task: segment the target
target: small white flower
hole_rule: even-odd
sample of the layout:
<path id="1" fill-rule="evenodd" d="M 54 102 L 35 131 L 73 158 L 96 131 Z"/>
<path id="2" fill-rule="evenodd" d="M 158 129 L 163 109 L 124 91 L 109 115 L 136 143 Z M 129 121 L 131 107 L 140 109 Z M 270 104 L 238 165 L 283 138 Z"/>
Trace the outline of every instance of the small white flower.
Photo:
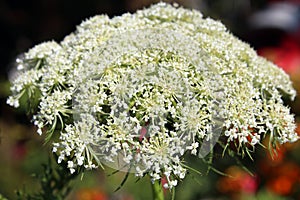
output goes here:
<path id="1" fill-rule="evenodd" d="M 166 189 L 170 188 L 169 187 L 169 184 L 168 183 L 164 183 L 163 187 Z"/>
<path id="2" fill-rule="evenodd" d="M 78 156 L 77 159 L 77 163 L 79 166 L 83 165 L 84 161 L 85 158 L 82 156 Z"/>
<path id="3" fill-rule="evenodd" d="M 199 147 L 199 143 L 197 142 L 195 142 L 190 145 L 192 146 L 189 146 L 185 149 L 190 150 L 191 150 L 191 154 L 194 155 L 198 154 L 197 153 L 197 148 Z"/>
<path id="4" fill-rule="evenodd" d="M 40 135 L 42 135 L 42 129 L 40 128 L 38 128 L 37 133 Z"/>
<path id="5" fill-rule="evenodd" d="M 68 164 L 68 168 L 73 168 L 74 166 L 74 165 L 73 161 L 68 161 L 67 164 Z"/>
<path id="6" fill-rule="evenodd" d="M 70 168 L 70 173 L 73 174 L 76 170 L 74 168 Z"/>
<path id="7" fill-rule="evenodd" d="M 53 146 L 52 151 L 53 153 L 57 152 L 57 147 L 55 146 Z"/>
<path id="8" fill-rule="evenodd" d="M 251 145 L 255 145 L 255 144 L 259 143 L 260 139 L 260 134 L 259 136 L 256 132 L 251 139 Z"/>
<path id="9" fill-rule="evenodd" d="M 171 180 L 169 184 L 170 184 L 171 187 L 173 187 L 177 186 L 177 182 L 179 181 L 176 180 Z"/>
<path id="10" fill-rule="evenodd" d="M 18 99 L 14 99 L 11 95 L 7 100 L 6 102 L 7 104 L 16 108 L 18 108 L 19 107 L 19 103 Z"/>

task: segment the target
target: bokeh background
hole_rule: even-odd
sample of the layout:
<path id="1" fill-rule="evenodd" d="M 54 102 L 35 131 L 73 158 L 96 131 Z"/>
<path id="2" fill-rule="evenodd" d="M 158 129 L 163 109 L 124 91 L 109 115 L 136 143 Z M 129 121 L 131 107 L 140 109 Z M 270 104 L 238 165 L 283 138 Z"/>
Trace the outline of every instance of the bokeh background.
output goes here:
<path id="1" fill-rule="evenodd" d="M 15 199 L 17 189 L 32 192 L 38 191 L 40 187 L 35 176 L 43 171 L 42 163 L 48 163 L 49 151 L 49 145 L 44 144 L 44 138 L 35 134 L 35 129 L 23 110 L 10 108 L 5 102 L 9 92 L 9 77 L 14 68 L 14 62 L 17 56 L 39 43 L 51 40 L 60 41 L 67 35 L 75 30 L 82 20 L 98 14 L 106 14 L 111 17 L 128 12 L 133 12 L 158 1 L 148 0 L 25 0 L 0 0 L 0 105 L 1 109 L 0 118 L 0 194 L 10 199 Z M 290 75 L 295 87 L 300 95 L 300 0 L 179 0 L 170 2 L 176 2 L 184 7 L 198 9 L 205 15 L 222 21 L 232 33 L 247 42 L 263 56 L 274 62 Z M 200 169 L 203 175 L 191 174 L 179 185 L 176 194 L 176 199 L 190 200 L 197 199 L 300 199 L 300 144 L 298 143 L 284 145 L 273 159 L 266 150 L 259 150 L 255 152 L 254 161 L 241 161 L 248 169 L 241 167 L 237 161 L 219 157 L 215 157 L 216 169 L 231 176 L 225 176 L 212 171 L 206 173 L 206 168 L 200 160 L 192 163 L 193 167 Z M 120 173 L 110 176 L 110 172 L 99 171 L 87 172 L 82 178 L 72 182 L 74 189 L 67 199 L 88 200 L 103 200 L 114 199 L 118 200 L 151 199 L 150 183 L 147 179 L 137 182 L 134 177 L 130 177 L 125 185 L 119 191 L 114 192 L 124 178 L 124 174 Z M 300 114 L 300 101 L 298 96 L 295 102 L 288 102 L 299 123 Z M 169 195 L 167 190 L 165 195 Z"/>

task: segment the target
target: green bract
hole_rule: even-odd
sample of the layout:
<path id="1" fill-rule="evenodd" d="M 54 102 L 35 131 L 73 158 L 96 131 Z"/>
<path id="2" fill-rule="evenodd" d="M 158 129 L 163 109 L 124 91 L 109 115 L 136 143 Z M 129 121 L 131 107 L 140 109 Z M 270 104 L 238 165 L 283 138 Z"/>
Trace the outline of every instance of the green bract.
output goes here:
<path id="1" fill-rule="evenodd" d="M 18 73 L 11 86 L 12 94 L 7 103 L 18 108 L 20 99 L 25 98 L 30 102 L 29 109 L 33 111 L 33 119 L 40 135 L 45 129 L 49 140 L 53 139 L 53 150 L 58 156 L 58 162 L 66 161 L 72 174 L 80 167 L 95 168 L 103 163 L 120 170 L 130 171 L 140 177 L 149 174 L 154 181 L 166 176 L 168 183 L 163 187 L 170 188 L 177 185 L 177 180 L 184 178 L 187 169 L 182 159 L 184 154 L 189 153 L 203 157 L 209 152 L 215 143 L 221 143 L 225 150 L 230 144 L 235 145 L 237 153 L 243 155 L 254 149 L 266 135 L 270 135 L 270 147 L 280 143 L 293 142 L 299 139 L 295 131 L 294 118 L 287 107 L 283 105 L 282 95 L 294 99 L 296 93 L 287 75 L 275 65 L 260 57 L 256 53 L 249 45 L 239 40 L 226 30 L 222 24 L 209 18 L 203 18 L 199 11 L 176 8 L 162 2 L 150 8 L 110 19 L 106 16 L 96 16 L 85 21 L 77 27 L 77 31 L 66 37 L 61 43 L 51 42 L 42 43 L 29 50 L 22 58 L 18 59 Z"/>

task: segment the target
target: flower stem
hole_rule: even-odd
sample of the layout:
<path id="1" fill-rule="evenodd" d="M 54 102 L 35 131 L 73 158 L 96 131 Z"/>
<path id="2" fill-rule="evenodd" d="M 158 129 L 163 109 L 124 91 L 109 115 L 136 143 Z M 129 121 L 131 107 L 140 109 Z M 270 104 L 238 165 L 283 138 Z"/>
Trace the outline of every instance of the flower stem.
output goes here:
<path id="1" fill-rule="evenodd" d="M 153 194 L 153 200 L 164 200 L 164 194 L 163 189 L 161 183 L 161 182 L 162 181 L 158 180 L 156 181 L 152 184 Z"/>

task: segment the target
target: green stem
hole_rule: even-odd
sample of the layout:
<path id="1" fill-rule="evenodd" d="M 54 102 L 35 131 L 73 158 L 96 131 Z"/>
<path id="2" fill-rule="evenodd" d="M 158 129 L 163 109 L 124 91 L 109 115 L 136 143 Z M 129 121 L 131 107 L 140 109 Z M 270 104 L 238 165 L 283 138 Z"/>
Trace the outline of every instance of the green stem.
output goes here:
<path id="1" fill-rule="evenodd" d="M 153 194 L 153 200 L 164 200 L 164 194 L 163 189 L 161 183 L 161 182 L 162 181 L 158 180 L 156 181 L 152 184 Z"/>

